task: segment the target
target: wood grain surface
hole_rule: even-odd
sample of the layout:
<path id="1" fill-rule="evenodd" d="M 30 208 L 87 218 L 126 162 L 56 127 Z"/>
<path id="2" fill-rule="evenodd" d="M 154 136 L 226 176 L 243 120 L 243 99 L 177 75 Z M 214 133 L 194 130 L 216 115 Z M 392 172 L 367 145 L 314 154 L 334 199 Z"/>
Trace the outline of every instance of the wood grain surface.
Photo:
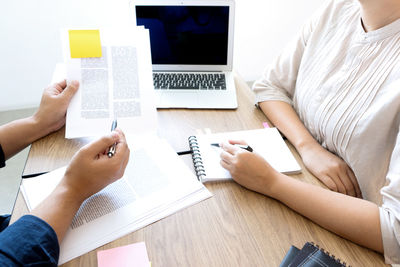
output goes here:
<path id="1" fill-rule="evenodd" d="M 292 244 L 301 248 L 305 242 L 312 241 L 352 266 L 385 266 L 383 256 L 346 240 L 324 229 L 277 201 L 246 189 L 233 182 L 205 184 L 212 193 L 213 197 L 165 218 L 73 260 L 62 266 L 97 266 L 97 251 L 142 241 L 146 243 L 148 254 L 153 266 L 278 266 Z M 238 96 L 239 108 L 235 110 L 202 110 L 168 109 L 158 110 L 158 134 L 168 140 L 176 151 L 188 150 L 188 136 L 197 134 L 207 128 L 214 133 L 221 132 L 263 128 L 262 123 L 267 120 L 261 111 L 254 106 L 252 93 L 241 77 L 237 74 L 235 80 Z M 64 140 L 64 129 L 35 142 L 32 146 L 25 166 L 24 175 L 53 170 L 67 164 L 75 152 L 89 140 L 84 139 Z M 307 182 L 324 186 L 305 169 L 299 156 L 292 146 L 288 145 L 303 169 L 302 173 L 291 177 Z M 18 197 L 12 217 L 13 222 L 27 211 L 21 192 Z M 190 155 L 186 155 L 181 158 L 193 169 Z"/>

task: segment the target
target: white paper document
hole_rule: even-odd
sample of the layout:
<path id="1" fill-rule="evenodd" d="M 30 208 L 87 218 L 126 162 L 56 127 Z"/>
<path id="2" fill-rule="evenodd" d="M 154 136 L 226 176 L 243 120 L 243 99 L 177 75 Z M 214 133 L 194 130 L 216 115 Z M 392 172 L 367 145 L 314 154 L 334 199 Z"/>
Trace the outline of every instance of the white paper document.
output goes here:
<path id="1" fill-rule="evenodd" d="M 210 197 L 211 193 L 200 183 L 167 142 L 155 136 L 142 137 L 136 136 L 128 136 L 128 142 L 131 152 L 130 159 L 123 177 L 86 200 L 77 212 L 61 245 L 59 264 L 61 264 L 158 220 L 188 206 Z M 44 175 L 30 179 L 26 179 L 22 182 L 21 190 L 30 210 L 34 208 L 49 195 L 62 178 L 65 171 L 65 167 Z"/>
<path id="2" fill-rule="evenodd" d="M 148 30 L 141 27 L 132 27 L 130 28 L 108 28 L 100 29 L 100 33 L 102 57 L 94 58 L 71 58 L 68 37 L 68 30 L 65 29 L 61 31 L 65 64 L 67 72 L 67 81 L 76 80 L 80 82 L 79 90 L 73 98 L 67 111 L 66 130 L 66 138 L 74 138 L 103 135 L 110 132 L 111 123 L 114 119 L 118 119 L 118 125 L 126 134 L 135 134 L 147 131 L 156 131 L 157 124 L 156 117 L 155 97 L 153 83 L 149 34 Z"/>

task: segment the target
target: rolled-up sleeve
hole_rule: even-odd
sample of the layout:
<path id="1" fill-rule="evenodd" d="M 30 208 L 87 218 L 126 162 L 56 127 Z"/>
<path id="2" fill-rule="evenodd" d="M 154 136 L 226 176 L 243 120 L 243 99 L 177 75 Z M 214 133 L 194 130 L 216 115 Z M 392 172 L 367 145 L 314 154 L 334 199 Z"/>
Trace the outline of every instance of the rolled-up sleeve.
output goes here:
<path id="1" fill-rule="evenodd" d="M 293 41 L 289 43 L 275 60 L 273 63 L 266 67 L 261 78 L 254 83 L 252 87 L 255 94 L 255 104 L 266 101 L 276 100 L 285 102 L 292 105 L 292 101 L 296 85 L 299 70 L 304 53 L 306 47 L 310 37 L 313 33 L 316 26 L 320 20 L 330 8 L 328 4 L 318 11 L 303 27 L 300 33 Z M 333 4 L 333 0 L 332 2 L 329 4 Z"/>
<path id="2" fill-rule="evenodd" d="M 256 104 L 266 101 L 275 100 L 281 101 L 292 104 L 292 99 L 295 89 L 298 72 L 305 46 L 306 42 L 304 38 L 306 38 L 304 34 L 302 34 L 296 39 L 290 43 L 276 59 L 274 63 L 270 65 L 265 69 L 262 77 L 254 83 L 252 88 L 256 96 L 255 101 Z"/>
<path id="3" fill-rule="evenodd" d="M 382 237 L 384 249 L 384 255 L 386 263 L 393 264 L 400 264 L 400 134 L 398 134 L 395 147 L 392 154 L 389 167 L 386 184 L 381 190 L 383 204 L 379 209 Z"/>
<path id="4" fill-rule="evenodd" d="M 52 228 L 44 221 L 37 217 L 30 215 L 25 215 L 0 233 L 0 266 L 57 266 L 59 255 L 59 246 L 56 234 Z"/>

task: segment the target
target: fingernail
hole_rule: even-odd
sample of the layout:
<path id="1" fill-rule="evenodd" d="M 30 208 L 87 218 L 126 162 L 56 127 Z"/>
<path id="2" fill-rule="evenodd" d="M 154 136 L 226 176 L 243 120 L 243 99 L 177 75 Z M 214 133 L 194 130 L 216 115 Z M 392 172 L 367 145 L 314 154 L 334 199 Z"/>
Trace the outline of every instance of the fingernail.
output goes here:
<path id="1" fill-rule="evenodd" d="M 112 133 L 111 134 L 113 139 L 115 139 L 119 138 L 119 133 L 116 131 L 112 131 Z"/>
<path id="2" fill-rule="evenodd" d="M 77 80 L 73 80 L 72 82 L 71 80 L 71 85 L 75 86 L 75 87 L 79 86 L 79 82 Z"/>

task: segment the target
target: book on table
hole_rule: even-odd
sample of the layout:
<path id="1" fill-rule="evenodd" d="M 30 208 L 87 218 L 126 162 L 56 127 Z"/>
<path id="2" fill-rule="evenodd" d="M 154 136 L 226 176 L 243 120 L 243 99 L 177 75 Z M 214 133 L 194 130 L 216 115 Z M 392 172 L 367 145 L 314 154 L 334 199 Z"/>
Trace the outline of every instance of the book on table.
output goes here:
<path id="1" fill-rule="evenodd" d="M 131 150 L 130 159 L 123 177 L 86 200 L 77 212 L 61 245 L 59 265 L 125 235 L 196 203 L 210 197 L 211 193 L 198 181 L 193 173 L 184 163 L 166 141 L 155 136 L 127 136 L 128 144 Z M 21 185 L 21 189 L 29 210 L 34 208 L 50 194 L 62 178 L 67 167 L 63 167 L 49 173 L 30 179 L 24 179 Z"/>
<path id="2" fill-rule="evenodd" d="M 345 267 L 349 266 L 346 263 L 329 252 L 321 248 L 317 245 L 312 242 L 306 242 L 302 248 L 303 249 L 299 249 L 295 246 L 291 246 L 289 250 L 282 261 L 279 267 L 296 267 L 300 266 L 305 267 Z"/>

